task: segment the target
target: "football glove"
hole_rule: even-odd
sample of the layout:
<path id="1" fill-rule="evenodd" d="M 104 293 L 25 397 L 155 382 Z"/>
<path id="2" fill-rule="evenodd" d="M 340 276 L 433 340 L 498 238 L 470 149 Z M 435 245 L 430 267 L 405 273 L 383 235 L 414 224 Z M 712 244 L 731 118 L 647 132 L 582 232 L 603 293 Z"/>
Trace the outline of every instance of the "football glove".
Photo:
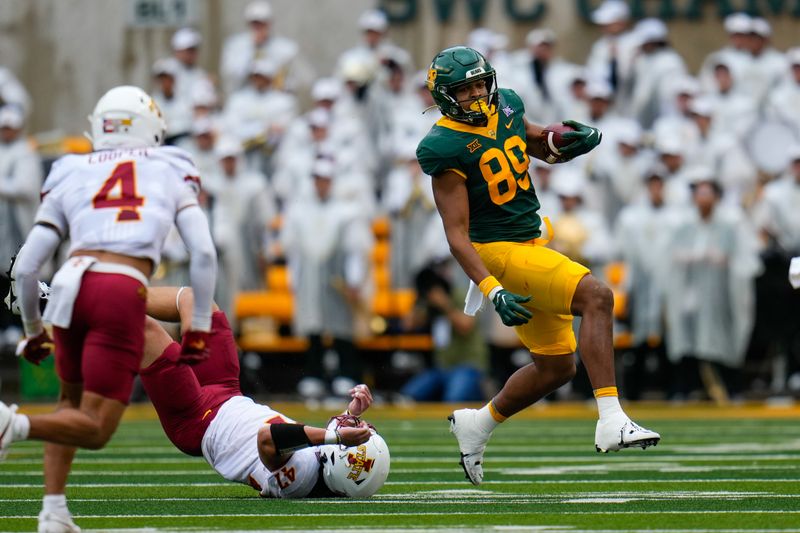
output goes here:
<path id="1" fill-rule="evenodd" d="M 178 358 L 179 362 L 192 365 L 206 360 L 211 355 L 208 346 L 208 341 L 210 336 L 209 332 L 190 330 L 183 334 L 181 352 Z"/>
<path id="2" fill-rule="evenodd" d="M 560 149 L 563 158 L 567 160 L 589 152 L 597 146 L 601 142 L 602 134 L 597 128 L 591 127 L 572 120 L 567 120 L 562 123 L 575 129 L 561 134 L 561 139 L 573 141 Z"/>
<path id="3" fill-rule="evenodd" d="M 507 326 L 517 326 L 527 323 L 532 316 L 531 312 L 520 304 L 530 301 L 530 296 L 524 297 L 513 293 L 504 289 L 500 289 L 493 297 L 493 303 L 497 312 L 500 316 L 503 323 Z"/>
<path id="4" fill-rule="evenodd" d="M 38 366 L 44 360 L 54 351 L 55 347 L 54 343 L 45 330 L 32 337 L 27 337 L 18 343 L 15 355 L 24 357 L 28 361 Z"/>

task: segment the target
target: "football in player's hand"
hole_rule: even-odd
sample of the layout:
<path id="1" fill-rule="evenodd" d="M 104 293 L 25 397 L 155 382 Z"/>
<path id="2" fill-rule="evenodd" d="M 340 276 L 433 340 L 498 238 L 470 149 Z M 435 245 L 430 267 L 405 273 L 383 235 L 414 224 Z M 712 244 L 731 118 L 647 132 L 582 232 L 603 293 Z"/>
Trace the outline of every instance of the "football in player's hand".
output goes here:
<path id="1" fill-rule="evenodd" d="M 571 158 L 562 156 L 561 149 L 574 141 L 574 139 L 564 139 L 563 134 L 576 130 L 571 126 L 561 123 L 557 123 L 546 126 L 543 130 L 545 154 L 544 159 L 547 163 L 554 164 L 569 160 Z"/>
<path id="2" fill-rule="evenodd" d="M 560 149 L 574 141 L 574 139 L 567 140 L 562 138 L 562 134 L 571 131 L 576 131 L 573 127 L 560 123 L 556 123 L 547 126 L 544 128 L 545 140 L 550 151 L 556 155 L 560 154 Z"/>

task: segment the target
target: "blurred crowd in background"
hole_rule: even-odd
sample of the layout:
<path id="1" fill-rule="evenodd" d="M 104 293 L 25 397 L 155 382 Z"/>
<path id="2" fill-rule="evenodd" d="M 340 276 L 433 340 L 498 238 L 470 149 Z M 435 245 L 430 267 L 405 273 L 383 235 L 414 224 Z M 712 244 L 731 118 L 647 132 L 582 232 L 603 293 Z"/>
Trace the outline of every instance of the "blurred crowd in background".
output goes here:
<path id="1" fill-rule="evenodd" d="M 670 44 L 669 28 L 659 19 L 632 20 L 626 2 L 606 0 L 591 15 L 603 32 L 579 65 L 559 57 L 559 35 L 544 26 L 531 30 L 522 49 L 508 49 L 508 38 L 487 28 L 475 28 L 466 44 L 482 52 L 497 71 L 498 86 L 514 89 L 525 103 L 527 119 L 542 126 L 570 118 L 600 128 L 604 142 L 589 155 L 555 167 L 533 159 L 530 170 L 543 213 L 552 223 L 551 246 L 605 277 L 619 295 L 616 308 L 619 365 L 625 398 L 713 399 L 723 401 L 754 395 L 800 394 L 800 298 L 785 279 L 790 257 L 800 255 L 800 47 L 780 51 L 770 45 L 770 23 L 738 12 L 723 19 L 728 41 L 707 52 L 700 71 L 691 73 Z M 415 157 L 416 145 L 440 116 L 426 87 L 426 65 L 413 64 L 409 53 L 389 40 L 390 25 L 383 11 L 372 10 L 359 14 L 363 43 L 343 53 L 331 72 L 314 73 L 293 41 L 282 36 L 269 2 L 253 1 L 242 14 L 247 30 L 226 38 L 217 74 L 206 73 L 197 63 L 204 36 L 190 27 L 177 30 L 171 39 L 172 55 L 154 62 L 150 91 L 168 123 L 167 143 L 189 150 L 202 176 L 203 196 L 219 255 L 218 302 L 235 323 L 237 294 L 263 289 L 271 265 L 287 265 L 294 299 L 292 333 L 308 340 L 298 392 L 309 398 L 340 393 L 362 379 L 369 364 L 359 352 L 354 318 L 374 294 L 372 267 L 375 220 L 388 220 L 390 288 L 416 290 L 416 304 L 389 331 L 429 333 L 433 348 L 425 357 L 405 352 L 394 353 L 390 363 L 411 370 L 398 393 L 414 400 L 480 401 L 529 357 L 492 311 L 471 318 L 461 313 L 467 280 L 452 259 L 434 203 L 429 178 L 422 174 Z M 47 165 L 26 137 L 25 121 L 34 103 L 10 70 L 0 69 L 0 265 L 7 265 L 31 227 Z M 189 258 L 176 231 L 168 242 L 154 284 L 186 284 Z M 12 316 L 2 314 L 0 342 L 14 346 L 22 334 Z M 588 389 L 565 391 L 564 396 L 590 394 Z"/>

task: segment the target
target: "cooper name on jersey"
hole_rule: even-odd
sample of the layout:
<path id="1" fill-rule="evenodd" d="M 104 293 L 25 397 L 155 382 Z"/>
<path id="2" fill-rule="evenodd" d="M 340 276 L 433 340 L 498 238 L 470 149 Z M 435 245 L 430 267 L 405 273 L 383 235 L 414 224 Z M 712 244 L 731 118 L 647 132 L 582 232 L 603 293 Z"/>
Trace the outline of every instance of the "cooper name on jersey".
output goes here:
<path id="1" fill-rule="evenodd" d="M 111 150 L 104 150 L 92 153 L 88 155 L 88 164 L 100 164 L 124 158 L 137 157 L 149 157 L 149 153 L 147 148 L 133 148 L 135 149 Z"/>

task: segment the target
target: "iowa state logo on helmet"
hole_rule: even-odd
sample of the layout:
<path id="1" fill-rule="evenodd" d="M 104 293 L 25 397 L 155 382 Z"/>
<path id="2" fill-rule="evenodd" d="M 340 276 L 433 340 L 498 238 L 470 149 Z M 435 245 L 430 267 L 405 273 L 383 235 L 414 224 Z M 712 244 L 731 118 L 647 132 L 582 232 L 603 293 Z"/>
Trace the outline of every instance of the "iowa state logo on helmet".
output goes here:
<path id="1" fill-rule="evenodd" d="M 370 472 L 375 461 L 373 458 L 367 458 L 366 451 L 366 446 L 362 444 L 357 447 L 355 454 L 351 452 L 348 455 L 347 462 L 352 466 L 347 478 L 359 483 L 358 479 L 362 472 Z"/>

